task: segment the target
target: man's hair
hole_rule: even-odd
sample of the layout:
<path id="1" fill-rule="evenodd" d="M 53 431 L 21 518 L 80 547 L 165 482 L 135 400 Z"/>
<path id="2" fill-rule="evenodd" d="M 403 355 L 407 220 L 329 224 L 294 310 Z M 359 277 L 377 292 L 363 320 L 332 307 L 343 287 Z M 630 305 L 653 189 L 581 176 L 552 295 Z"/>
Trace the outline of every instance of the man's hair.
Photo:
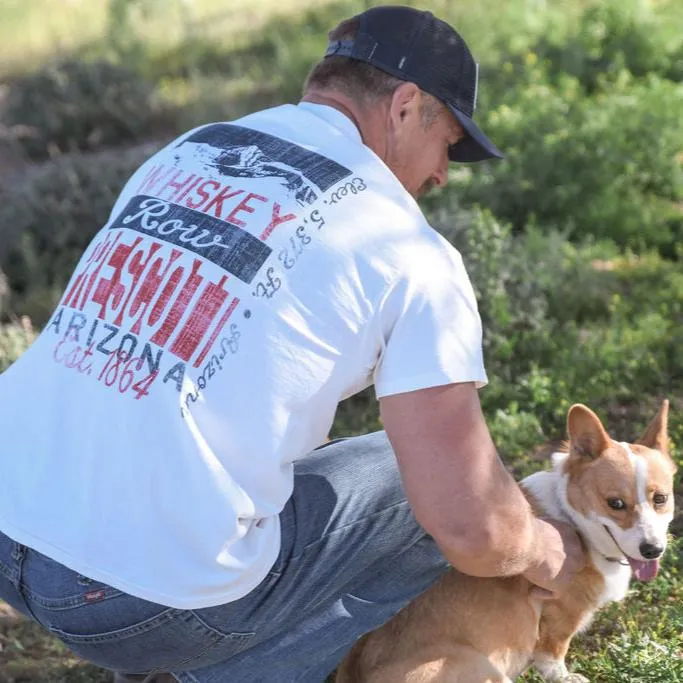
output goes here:
<path id="1" fill-rule="evenodd" d="M 404 81 L 365 62 L 346 57 L 331 56 L 325 58 L 314 66 L 307 77 L 304 87 L 304 92 L 310 89 L 336 90 L 366 106 L 384 98 L 390 97 Z M 438 99 L 422 90 L 423 100 L 420 110 L 423 125 L 425 129 L 429 128 L 439 116 L 444 106 Z M 344 40 L 351 40 L 355 37 L 360 25 L 360 19 L 358 15 L 342 22 L 328 33 L 329 41 Z"/>

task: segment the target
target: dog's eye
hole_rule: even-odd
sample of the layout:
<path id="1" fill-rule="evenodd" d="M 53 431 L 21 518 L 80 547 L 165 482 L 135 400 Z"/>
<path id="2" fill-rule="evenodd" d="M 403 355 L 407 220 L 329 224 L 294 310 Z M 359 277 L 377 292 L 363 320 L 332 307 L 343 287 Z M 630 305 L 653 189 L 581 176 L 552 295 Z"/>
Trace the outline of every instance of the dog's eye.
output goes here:
<path id="1" fill-rule="evenodd" d="M 665 504 L 668 500 L 668 496 L 665 494 L 660 493 L 656 493 L 653 497 L 653 501 L 656 506 L 660 506 Z"/>
<path id="2" fill-rule="evenodd" d="M 623 499 L 617 498 L 610 498 L 606 500 L 609 506 L 609 507 L 615 510 L 623 510 L 627 507 Z"/>

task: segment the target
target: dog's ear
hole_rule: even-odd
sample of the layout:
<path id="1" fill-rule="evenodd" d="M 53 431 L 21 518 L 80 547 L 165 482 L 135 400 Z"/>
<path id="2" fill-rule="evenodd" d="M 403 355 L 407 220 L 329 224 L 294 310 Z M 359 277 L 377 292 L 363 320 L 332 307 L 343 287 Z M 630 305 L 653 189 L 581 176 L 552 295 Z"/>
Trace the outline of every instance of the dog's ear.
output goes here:
<path id="1" fill-rule="evenodd" d="M 667 455 L 669 448 L 668 437 L 668 423 L 669 401 L 665 399 L 662 403 L 657 413 L 636 443 L 657 450 Z"/>
<path id="2" fill-rule="evenodd" d="M 583 404 L 575 404 L 569 409 L 567 420 L 567 429 L 569 437 L 569 450 L 570 456 L 579 457 L 583 459 L 596 459 L 610 445 L 611 441 L 600 420 L 595 413 Z"/>

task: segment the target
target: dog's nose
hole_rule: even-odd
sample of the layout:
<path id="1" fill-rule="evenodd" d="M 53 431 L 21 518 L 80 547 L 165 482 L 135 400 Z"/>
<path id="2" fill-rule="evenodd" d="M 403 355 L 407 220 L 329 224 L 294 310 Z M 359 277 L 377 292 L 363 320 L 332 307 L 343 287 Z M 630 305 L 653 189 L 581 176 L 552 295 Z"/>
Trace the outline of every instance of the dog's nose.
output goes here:
<path id="1" fill-rule="evenodd" d="M 643 557 L 647 559 L 656 559 L 662 554 L 663 550 L 662 546 L 646 542 L 644 542 L 638 547 Z"/>

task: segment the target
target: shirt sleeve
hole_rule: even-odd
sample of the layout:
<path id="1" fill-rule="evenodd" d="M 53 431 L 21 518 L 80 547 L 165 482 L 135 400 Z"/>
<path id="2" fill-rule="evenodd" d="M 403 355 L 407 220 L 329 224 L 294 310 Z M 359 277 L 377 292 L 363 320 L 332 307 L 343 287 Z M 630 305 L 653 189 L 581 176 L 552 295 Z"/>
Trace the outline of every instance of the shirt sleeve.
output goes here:
<path id="1" fill-rule="evenodd" d="M 459 253 L 442 236 L 436 235 L 434 239 L 412 247 L 410 258 L 404 259 L 400 275 L 389 289 L 379 307 L 379 325 L 381 330 L 380 355 L 374 371 L 374 381 L 377 398 L 451 383 L 474 382 L 480 388 L 488 382 L 483 361 L 481 322 L 473 289 Z"/>

